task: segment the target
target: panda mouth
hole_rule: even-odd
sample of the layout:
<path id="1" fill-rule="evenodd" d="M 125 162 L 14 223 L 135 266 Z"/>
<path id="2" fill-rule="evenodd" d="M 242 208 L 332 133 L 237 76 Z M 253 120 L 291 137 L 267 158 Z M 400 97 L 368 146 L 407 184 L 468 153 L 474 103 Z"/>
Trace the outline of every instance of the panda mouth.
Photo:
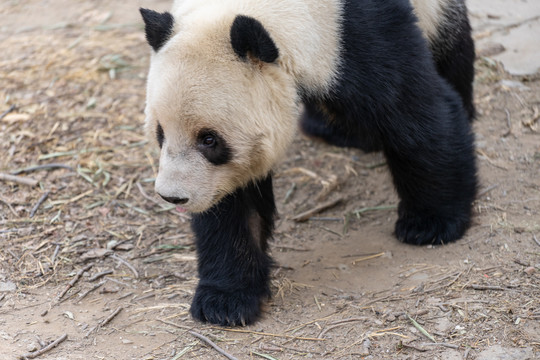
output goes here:
<path id="1" fill-rule="evenodd" d="M 187 212 L 187 209 L 183 207 L 180 206 L 176 206 L 176 210 L 181 213 L 183 213 Z"/>

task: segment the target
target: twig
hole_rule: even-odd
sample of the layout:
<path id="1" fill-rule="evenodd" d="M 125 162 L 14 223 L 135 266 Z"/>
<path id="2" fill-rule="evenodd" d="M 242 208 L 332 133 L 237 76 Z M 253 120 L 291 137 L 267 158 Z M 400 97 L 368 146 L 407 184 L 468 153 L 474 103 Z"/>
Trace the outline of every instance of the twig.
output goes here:
<path id="1" fill-rule="evenodd" d="M 343 218 L 335 217 L 310 217 L 309 220 L 312 221 L 331 222 L 343 222 L 344 220 Z"/>
<path id="2" fill-rule="evenodd" d="M 95 285 L 94 286 L 83 293 L 79 295 L 79 302 L 89 294 L 94 291 L 100 287 L 107 282 L 106 281 L 106 280 L 103 281 Z"/>
<path id="3" fill-rule="evenodd" d="M 32 359 L 37 357 L 49 351 L 54 348 L 67 339 L 67 334 L 64 334 L 56 340 L 51 343 L 47 346 L 37 351 L 25 354 L 21 356 L 20 355 L 20 359 Z"/>
<path id="4" fill-rule="evenodd" d="M 33 187 L 38 185 L 39 181 L 36 180 L 31 178 L 26 177 L 16 176 L 4 173 L 0 173 L 0 180 L 7 181 L 15 182 L 20 184 L 29 186 Z"/>
<path id="5" fill-rule="evenodd" d="M 99 327 L 105 326 L 107 324 L 123 310 L 123 309 L 124 308 L 120 307 L 113 312 L 105 319 L 99 322 L 98 323 L 97 325 L 89 329 L 87 332 L 84 336 L 86 338 L 92 333 Z"/>
<path id="6" fill-rule="evenodd" d="M 360 215 L 366 212 L 373 211 L 388 210 L 392 210 L 397 208 L 397 205 L 383 205 L 385 206 L 366 207 L 359 209 L 353 211 L 352 213 L 356 215 L 358 217 L 360 217 Z"/>
<path id="7" fill-rule="evenodd" d="M 495 184 L 493 185 L 488 187 L 478 193 L 477 197 L 478 197 L 482 196 L 500 186 L 498 185 L 500 184 Z"/>
<path id="8" fill-rule="evenodd" d="M 353 318 L 350 318 L 339 320 L 328 324 L 331 325 L 343 324 L 345 323 L 361 321 L 373 321 L 373 319 L 368 317 L 357 317 Z"/>
<path id="9" fill-rule="evenodd" d="M 480 149 L 476 149 L 477 154 L 481 155 L 482 157 L 482 159 L 484 159 L 491 165 L 497 168 L 508 171 L 508 168 L 504 166 L 498 164 L 489 157 L 485 152 Z"/>
<path id="10" fill-rule="evenodd" d="M 295 191 L 297 186 L 296 183 L 293 183 L 290 188 L 287 192 L 282 203 L 287 204 L 294 191 Z"/>
<path id="11" fill-rule="evenodd" d="M 509 110 L 505 108 L 505 110 L 507 117 L 506 117 L 508 129 L 507 132 L 502 135 L 502 137 L 506 137 L 512 134 L 512 130 L 511 117 Z"/>
<path id="12" fill-rule="evenodd" d="M 475 290 L 491 290 L 504 291 L 505 289 L 499 286 L 483 285 L 481 285 L 473 284 L 466 287 L 471 288 Z"/>
<path id="13" fill-rule="evenodd" d="M 250 353 L 252 354 L 268 360 L 277 360 L 277 359 L 269 355 L 256 352 L 252 351 Z"/>
<path id="14" fill-rule="evenodd" d="M 135 278 L 139 278 L 139 274 L 137 270 L 129 263 L 118 255 L 113 254 L 109 256 L 116 260 L 117 260 L 125 265 L 132 271 L 135 276 Z"/>
<path id="15" fill-rule="evenodd" d="M 123 310 L 123 307 L 118 307 L 114 312 L 110 314 L 107 318 L 100 322 L 99 326 L 101 326 L 101 327 L 106 325 L 114 318 Z"/>
<path id="16" fill-rule="evenodd" d="M 47 346 L 47 344 L 37 335 L 35 335 L 36 339 L 38 342 L 41 348 L 43 348 Z"/>
<path id="17" fill-rule="evenodd" d="M 386 254 L 383 252 L 378 254 L 377 254 L 360 258 L 357 259 L 352 262 L 354 266 L 355 265 L 359 262 L 368 260 L 380 257 Z"/>
<path id="18" fill-rule="evenodd" d="M 117 300 L 121 300 L 126 298 L 134 294 L 132 293 L 134 292 L 129 292 L 125 294 L 124 294 L 117 298 Z M 107 280 L 111 280 L 113 279 L 109 279 Z"/>
<path id="19" fill-rule="evenodd" d="M 410 344 L 405 344 L 407 343 L 400 342 L 400 346 L 406 348 L 408 348 L 422 352 L 426 352 L 427 350 L 428 349 L 418 347 Z"/>
<path id="20" fill-rule="evenodd" d="M 337 205 L 343 201 L 343 198 L 337 198 L 339 199 L 332 200 L 324 203 L 312 209 L 306 211 L 291 218 L 295 221 L 298 222 L 303 222 L 309 220 L 310 217 L 321 212 Z"/>
<path id="21" fill-rule="evenodd" d="M 54 267 L 55 262 L 60 250 L 60 244 L 57 244 L 55 250 L 51 259 L 51 266 Z"/>
<path id="22" fill-rule="evenodd" d="M 533 234 L 533 239 L 536 243 L 539 247 L 540 246 L 540 242 L 537 238 L 535 234 Z"/>
<path id="23" fill-rule="evenodd" d="M 459 349 L 460 346 L 455 344 L 445 343 L 422 343 L 419 345 L 424 346 L 441 346 L 454 349 Z"/>
<path id="24" fill-rule="evenodd" d="M 12 105 L 5 111 L 1 114 L 0 115 L 0 120 L 1 120 L 11 112 L 14 110 L 15 110 L 16 106 L 14 104 Z"/>
<path id="25" fill-rule="evenodd" d="M 29 215 L 30 219 L 31 218 L 34 216 L 38 209 L 41 204 L 46 200 L 50 193 L 49 190 L 42 195 L 32 209 Z"/>
<path id="26" fill-rule="evenodd" d="M 292 250 L 292 251 L 305 252 L 312 251 L 312 249 L 308 248 L 303 248 L 287 245 L 276 245 L 275 248 L 279 249 Z"/>
<path id="27" fill-rule="evenodd" d="M 95 274 L 88 279 L 89 282 L 92 282 L 97 280 L 104 276 L 111 274 L 115 271 L 111 270 L 105 270 L 107 271 L 100 272 Z"/>
<path id="28" fill-rule="evenodd" d="M 222 355 L 231 360 L 238 360 L 237 358 L 229 354 L 222 349 L 209 339 L 206 337 L 200 334 L 193 331 L 188 331 L 191 335 L 201 340 L 212 347 Z"/>
<path id="29" fill-rule="evenodd" d="M 71 289 L 84 273 L 85 272 L 89 270 L 93 265 L 94 264 L 89 264 L 78 272 L 74 277 L 66 286 L 61 293 L 57 296 L 56 301 L 59 302 L 69 289 Z"/>
<path id="30" fill-rule="evenodd" d="M 328 327 L 325 329 L 324 329 L 319 333 L 318 338 L 323 338 L 325 334 L 331 330 L 332 330 L 339 327 L 346 325 L 346 323 L 339 323 Z"/>
<path id="31" fill-rule="evenodd" d="M 142 196 L 153 203 L 158 205 L 162 205 L 163 204 L 159 201 L 153 198 L 149 195 L 146 192 L 142 186 L 138 181 L 136 184 Z"/>
<path id="32" fill-rule="evenodd" d="M 407 316 L 413 325 L 414 326 L 424 335 L 429 339 L 435 343 L 436 342 L 434 337 L 427 332 L 422 326 L 411 317 L 407 314 Z"/>
<path id="33" fill-rule="evenodd" d="M 32 172 L 42 170 L 65 169 L 72 170 L 70 171 L 74 171 L 76 170 L 72 167 L 68 165 L 57 163 L 50 163 L 52 164 L 47 164 L 28 167 L 11 172 L 12 175 L 17 175 L 23 173 Z"/>

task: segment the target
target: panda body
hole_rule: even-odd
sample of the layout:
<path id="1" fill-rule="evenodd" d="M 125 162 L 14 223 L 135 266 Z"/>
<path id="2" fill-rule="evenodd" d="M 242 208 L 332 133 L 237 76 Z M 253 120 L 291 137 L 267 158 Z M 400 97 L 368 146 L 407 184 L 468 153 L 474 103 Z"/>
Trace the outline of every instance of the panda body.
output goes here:
<path id="1" fill-rule="evenodd" d="M 467 19 L 448 17 L 448 10 L 463 0 L 416 0 L 414 9 L 407 0 L 207 0 L 178 0 L 170 14 L 141 9 L 148 41 L 153 49 L 147 87 L 146 126 L 151 138 L 156 139 L 161 149 L 159 174 L 156 180 L 156 190 L 164 199 L 192 212 L 192 228 L 196 236 L 200 280 L 191 309 L 192 316 L 200 320 L 225 325 L 248 324 L 259 318 L 262 300 L 269 295 L 269 270 L 272 262 L 267 252 L 267 240 L 271 237 L 276 209 L 272 189 L 271 171 L 293 140 L 300 119 L 303 130 L 337 145 L 384 151 L 400 200 L 395 233 L 400 240 L 411 244 L 446 243 L 459 239 L 469 225 L 476 184 L 473 138 L 467 106 L 472 101 L 459 85 L 472 88 L 472 77 L 462 76 L 472 65 L 474 53 Z M 444 29 L 453 33 L 453 37 L 440 36 Z M 450 71 L 441 71 L 442 58 Z M 461 29 L 454 29 L 449 23 L 459 24 Z"/>

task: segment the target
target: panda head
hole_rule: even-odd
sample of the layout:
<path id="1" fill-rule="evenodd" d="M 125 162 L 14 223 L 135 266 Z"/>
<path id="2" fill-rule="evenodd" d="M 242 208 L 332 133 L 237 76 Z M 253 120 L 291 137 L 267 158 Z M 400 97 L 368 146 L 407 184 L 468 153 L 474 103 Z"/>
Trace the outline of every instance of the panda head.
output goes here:
<path id="1" fill-rule="evenodd" d="M 243 186 L 266 175 L 283 155 L 295 132 L 300 103 L 293 78 L 279 64 L 279 50 L 271 36 L 259 21 L 251 17 L 214 11 L 193 11 L 177 19 L 170 14 L 141 9 L 147 40 L 153 50 L 147 82 L 146 123 L 147 134 L 161 147 L 158 174 L 155 185 L 156 192 L 166 200 L 175 203 L 192 212 L 202 212 L 209 209 L 226 195 Z"/>

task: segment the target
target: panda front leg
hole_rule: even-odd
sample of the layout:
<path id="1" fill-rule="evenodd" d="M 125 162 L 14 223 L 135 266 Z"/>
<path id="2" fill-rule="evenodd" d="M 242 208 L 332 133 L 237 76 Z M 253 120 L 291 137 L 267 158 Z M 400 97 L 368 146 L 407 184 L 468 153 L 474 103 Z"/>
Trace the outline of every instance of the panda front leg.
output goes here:
<path id="1" fill-rule="evenodd" d="M 412 117 L 403 114 L 387 123 L 384 132 L 384 152 L 400 199 L 395 233 L 399 240 L 416 245 L 449 243 L 462 237 L 470 224 L 472 205 L 476 195 L 477 183 L 473 136 L 470 123 L 457 97 L 450 94 L 436 107 L 437 111 Z"/>
<path id="2" fill-rule="evenodd" d="M 193 317 L 201 321 L 227 326 L 244 325 L 252 323 L 260 316 L 262 302 L 270 296 L 269 275 L 272 261 L 267 252 L 267 240 L 271 237 L 274 226 L 274 219 L 276 210 L 272 186 L 272 179 L 270 175 L 261 180 L 255 181 L 227 196 L 206 212 L 193 215 L 191 225 L 196 237 L 196 244 L 198 255 L 198 270 L 200 279 L 190 311 Z"/>

